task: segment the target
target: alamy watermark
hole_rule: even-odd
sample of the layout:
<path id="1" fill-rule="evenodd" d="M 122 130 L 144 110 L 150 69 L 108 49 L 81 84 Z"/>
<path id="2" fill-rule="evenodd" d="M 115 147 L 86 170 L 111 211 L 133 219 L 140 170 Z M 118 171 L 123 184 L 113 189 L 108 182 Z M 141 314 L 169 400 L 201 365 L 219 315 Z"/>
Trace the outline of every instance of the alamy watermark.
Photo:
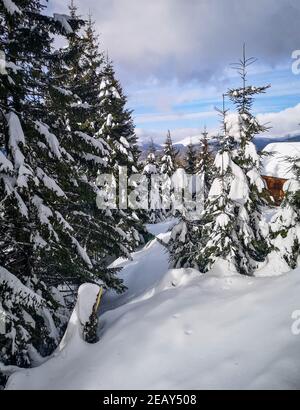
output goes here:
<path id="1" fill-rule="evenodd" d="M 293 60 L 292 67 L 292 73 L 295 75 L 299 75 L 300 73 L 300 50 L 294 50 L 291 56 L 294 61 Z"/>
<path id="2" fill-rule="evenodd" d="M 5 75 L 7 74 L 6 67 L 6 57 L 4 52 L 0 50 L 0 73 L 1 75 Z"/>
<path id="3" fill-rule="evenodd" d="M 125 167 L 119 167 L 117 178 L 111 174 L 99 174 L 96 182 L 98 189 L 96 202 L 99 209 L 119 209 L 124 210 L 129 208 L 135 210 L 171 210 L 183 212 L 187 218 L 193 219 L 198 216 L 203 211 L 204 197 L 204 184 L 203 177 L 199 175 L 192 175 L 188 174 L 182 169 L 177 170 L 172 176 L 156 174 L 149 175 L 141 174 L 133 174 L 128 177 L 128 169 Z"/>
<path id="4" fill-rule="evenodd" d="M 291 327 L 291 331 L 293 335 L 298 336 L 300 335 L 300 310 L 295 310 L 294 312 L 293 310 L 291 317 L 293 320 L 292 326 Z"/>
<path id="5" fill-rule="evenodd" d="M 2 307 L 1 302 L 0 304 L 0 335 L 6 333 L 6 314 Z"/>

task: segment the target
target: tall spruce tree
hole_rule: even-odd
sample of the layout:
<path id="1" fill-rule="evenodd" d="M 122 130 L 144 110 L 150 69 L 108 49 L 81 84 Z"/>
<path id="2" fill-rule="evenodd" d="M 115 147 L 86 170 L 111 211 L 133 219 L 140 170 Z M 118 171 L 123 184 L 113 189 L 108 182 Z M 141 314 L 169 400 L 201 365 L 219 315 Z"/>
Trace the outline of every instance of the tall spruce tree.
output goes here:
<path id="1" fill-rule="evenodd" d="M 178 176 L 175 174 L 175 183 L 177 176 L 181 183 L 179 181 L 179 194 L 184 188 L 185 194 L 182 200 L 182 207 L 176 210 L 179 221 L 172 230 L 169 242 L 168 243 L 168 248 L 170 255 L 170 262 L 171 266 L 176 268 L 187 267 L 197 268 L 196 259 L 197 248 L 195 245 L 200 238 L 199 209 L 194 209 L 195 200 L 199 199 L 198 194 L 198 190 L 201 189 L 200 179 L 195 175 L 196 171 L 197 152 L 194 146 L 191 142 L 188 146 L 185 161 L 185 168 L 177 171 L 184 171 L 184 176 L 181 172 Z M 188 197 L 185 195 L 189 193 Z"/>
<path id="2" fill-rule="evenodd" d="M 147 157 L 145 163 L 143 170 L 143 174 L 147 177 L 148 185 L 148 206 L 147 219 L 149 223 L 156 223 L 162 221 L 164 218 L 164 213 L 162 209 L 162 201 L 161 188 L 160 181 L 156 181 L 154 178 L 160 176 L 160 168 L 159 163 L 157 157 L 157 152 L 152 138 L 149 144 Z"/>
<path id="3" fill-rule="evenodd" d="M 134 126 L 131 114 L 133 113 L 125 107 L 127 100 L 124 94 L 121 86 L 119 82 L 116 78 L 112 63 L 107 57 L 101 72 L 100 97 L 101 101 L 102 132 L 102 136 L 112 150 L 112 155 L 110 159 L 110 164 L 113 168 L 116 179 L 119 175 L 119 166 L 128 166 L 128 178 L 133 173 L 137 171 L 138 161 L 140 152 L 138 147 L 137 138 L 135 134 Z"/>
<path id="4" fill-rule="evenodd" d="M 170 131 L 168 129 L 166 140 L 164 145 L 163 152 L 162 156 L 160 160 L 160 173 L 162 177 L 166 177 L 162 181 L 162 203 L 167 205 L 163 211 L 163 213 L 166 218 L 176 214 L 173 208 L 174 190 L 172 186 L 172 179 L 171 179 L 178 167 L 178 150 L 174 146 L 172 140 Z"/>
<path id="5" fill-rule="evenodd" d="M 198 214 L 200 206 L 203 207 L 204 201 L 204 195 L 203 191 L 204 185 L 204 174 L 197 174 L 197 159 L 198 153 L 196 148 L 191 141 L 187 148 L 185 163 L 185 170 L 187 174 L 188 188 L 187 188 L 190 195 L 189 199 L 185 198 L 185 203 L 184 205 L 185 211 L 192 210 L 194 207 L 194 203 L 197 195 L 197 200 Z"/>
<path id="6" fill-rule="evenodd" d="M 212 183 L 213 175 L 213 164 L 214 162 L 213 157 L 209 149 L 208 133 L 206 127 L 205 127 L 200 139 L 200 152 L 199 152 L 196 164 L 196 168 L 195 170 L 197 175 L 201 178 L 202 182 L 202 187 L 204 195 L 204 198 L 206 198 L 210 189 Z"/>
<path id="7" fill-rule="evenodd" d="M 102 126 L 100 131 L 101 136 L 110 148 L 111 153 L 108 159 L 108 167 L 112 172 L 118 186 L 121 168 L 126 167 L 127 178 L 129 179 L 132 175 L 141 171 L 139 164 L 139 160 L 140 152 L 132 118 L 132 112 L 126 108 L 127 99 L 118 80 L 116 78 L 112 63 L 107 56 L 101 73 L 100 96 L 101 114 L 101 122 Z M 119 227 L 126 232 L 126 237 L 122 240 L 127 242 L 131 251 L 143 242 L 143 237 L 146 233 L 143 224 L 143 219 L 140 212 L 134 210 L 129 207 L 127 199 L 123 199 L 124 205 L 124 209 L 113 210 L 113 215 Z M 128 190 L 128 194 L 130 194 L 131 188 L 127 186 Z M 121 196 L 118 196 L 119 201 Z"/>
<path id="8" fill-rule="evenodd" d="M 196 173 L 197 153 L 195 147 L 192 143 L 191 140 L 187 147 L 187 149 L 185 161 L 185 169 L 188 174 L 193 175 Z"/>
<path id="9" fill-rule="evenodd" d="M 205 272 L 209 270 L 218 259 L 227 260 L 232 268 L 243 274 L 252 275 L 255 265 L 249 250 L 253 236 L 253 232 L 249 224 L 249 216 L 245 206 L 248 200 L 249 194 L 249 188 L 246 176 L 243 171 L 235 162 L 232 154 L 234 143 L 227 125 L 227 114 L 228 110 L 225 109 L 224 96 L 223 97 L 223 108 L 219 112 L 222 118 L 222 130 L 219 143 L 219 149 L 214 162 L 214 166 L 216 174 L 209 192 L 204 212 L 201 219 L 201 239 L 197 245 L 198 248 L 196 260 L 199 267 L 200 271 Z"/>
<path id="10" fill-rule="evenodd" d="M 260 174 L 261 164 L 261 158 L 257 151 L 252 139 L 262 132 L 266 132 L 268 128 L 259 122 L 252 112 L 253 105 L 255 96 L 265 93 L 270 85 L 258 87 L 247 84 L 247 73 L 248 67 L 256 61 L 254 58 L 246 58 L 245 45 L 243 46 L 243 55 L 240 61 L 232 66 L 238 71 L 242 81 L 242 86 L 235 89 L 229 89 L 228 94 L 229 98 L 236 107 L 238 115 L 239 134 L 238 137 L 238 147 L 235 153 L 235 161 L 246 175 L 249 187 L 249 196 L 245 204 L 245 208 L 249 216 L 249 224 L 253 233 L 251 242 L 249 243 L 248 250 L 253 260 L 259 262 L 264 261 L 270 249 L 267 238 L 266 225 L 262 228 L 262 208 L 266 203 L 266 199 L 267 195 L 264 182 Z"/>
<path id="11" fill-rule="evenodd" d="M 67 195 L 63 188 L 63 175 L 68 175 L 68 154 L 61 147 L 57 138 L 51 131 L 50 126 L 44 123 L 45 101 L 45 91 L 48 87 L 46 72 L 51 58 L 51 35 L 69 33 L 78 24 L 65 16 L 56 15 L 49 17 L 42 14 L 44 6 L 37 0 L 20 1 L 0 3 L 0 16 L 1 24 L 0 33 L 2 52 L 6 60 L 5 70 L 0 73 L 0 236 L 0 290 L 1 304 L 7 317 L 7 326 L 6 333 L 0 336 L 1 341 L 0 362 L 27 367 L 36 356 L 36 351 L 43 355 L 49 354 L 57 342 L 57 337 L 54 333 L 54 328 L 60 329 L 64 322 L 60 309 L 64 309 L 49 279 L 49 270 L 60 270 L 60 263 L 65 257 L 68 263 L 76 263 L 84 254 L 84 250 L 73 236 L 71 227 L 60 212 L 63 204 L 67 202 Z"/>
<path id="12" fill-rule="evenodd" d="M 248 207 L 251 192 L 251 188 L 246 174 L 236 161 L 234 153 L 235 142 L 230 132 L 227 122 L 227 111 L 223 99 L 223 108 L 219 112 L 222 117 L 222 130 L 220 137 L 219 149 L 214 162 L 215 176 L 206 202 L 204 211 L 194 227 L 195 237 L 191 235 L 192 229 L 187 229 L 183 223 L 183 228 L 174 228 L 169 245 L 171 254 L 171 259 L 178 266 L 197 266 L 201 272 L 206 272 L 211 269 L 217 260 L 227 260 L 232 268 L 244 275 L 253 275 L 258 261 L 254 256 L 252 244 L 255 238 L 255 234 L 252 228 Z M 180 243 L 180 238 L 184 236 L 182 232 L 188 233 L 191 237 Z"/>
<path id="13" fill-rule="evenodd" d="M 50 120 L 56 127 L 55 133 L 59 135 L 64 148 L 70 155 L 69 175 L 66 179 L 67 190 L 70 198 L 67 209 L 68 221 L 76 231 L 76 240 L 83 244 L 90 263 L 88 267 L 76 266 L 68 266 L 69 277 L 73 275 L 76 283 L 101 280 L 108 287 L 112 287 L 121 292 L 123 288 L 120 280 L 115 276 L 116 270 L 107 268 L 112 258 L 120 256 L 129 256 L 130 247 L 126 243 L 126 235 L 108 210 L 98 210 L 96 202 L 97 189 L 96 184 L 97 173 L 110 173 L 108 162 L 112 153 L 109 146 L 102 137 L 101 133 L 102 125 L 100 92 L 102 55 L 99 51 L 97 39 L 90 16 L 83 37 L 77 30 L 68 35 L 68 47 L 58 51 L 49 72 L 50 78 L 50 83 L 47 114 Z M 70 8 L 72 18 L 78 20 L 76 9 L 72 1 Z"/>
<path id="14" fill-rule="evenodd" d="M 264 252 L 267 247 L 259 220 L 253 227 L 252 191 L 254 183 L 258 192 L 262 194 L 264 185 L 258 178 L 253 180 L 254 170 L 244 170 L 239 155 L 235 155 L 236 142 L 230 134 L 225 106 L 225 101 L 223 95 L 223 109 L 219 111 L 222 117 L 222 129 L 220 149 L 215 159 L 215 167 L 217 174 L 211 187 L 202 221 L 203 227 L 201 232 L 202 236 L 202 241 L 197 260 L 200 270 L 205 272 L 210 269 L 218 259 L 227 260 L 232 268 L 245 275 L 253 275 L 258 263 L 264 260 Z M 259 227 L 261 236 L 260 253 L 258 252 L 257 231 Z M 256 173 L 259 169 L 255 168 Z M 251 155 L 253 161 L 254 155 Z"/>
<path id="15" fill-rule="evenodd" d="M 167 137 L 164 145 L 162 158 L 161 159 L 161 166 L 160 170 L 161 174 L 165 174 L 171 177 L 174 173 L 178 167 L 177 164 L 177 160 L 178 152 L 174 146 L 172 140 L 170 130 L 168 130 Z"/>

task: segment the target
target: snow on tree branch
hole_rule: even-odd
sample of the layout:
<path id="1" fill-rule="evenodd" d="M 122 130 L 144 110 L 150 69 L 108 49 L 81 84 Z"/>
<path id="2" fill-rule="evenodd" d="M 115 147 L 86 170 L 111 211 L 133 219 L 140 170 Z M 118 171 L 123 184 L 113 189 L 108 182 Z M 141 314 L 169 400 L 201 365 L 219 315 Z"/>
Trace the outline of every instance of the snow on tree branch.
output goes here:
<path id="1" fill-rule="evenodd" d="M 66 34 L 72 34 L 73 32 L 73 30 L 70 24 L 69 23 L 70 19 L 71 21 L 72 19 L 70 16 L 62 14 L 54 13 L 53 16 L 54 20 L 60 23 L 64 30 L 65 30 Z"/>
<path id="2" fill-rule="evenodd" d="M 21 14 L 22 14 L 21 10 L 19 9 L 15 3 L 11 0 L 3 0 L 4 7 L 5 7 L 9 14 L 13 15 L 14 13 Z"/>

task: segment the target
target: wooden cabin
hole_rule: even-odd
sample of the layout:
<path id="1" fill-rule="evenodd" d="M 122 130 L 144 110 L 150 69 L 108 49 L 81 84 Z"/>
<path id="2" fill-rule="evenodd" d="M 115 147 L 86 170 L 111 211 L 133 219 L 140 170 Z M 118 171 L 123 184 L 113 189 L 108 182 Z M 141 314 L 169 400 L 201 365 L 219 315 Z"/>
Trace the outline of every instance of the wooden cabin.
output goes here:
<path id="1" fill-rule="evenodd" d="M 285 182 L 290 179 L 295 177 L 291 169 L 291 165 L 287 157 L 300 157 L 300 142 L 281 142 L 277 143 L 273 143 L 269 144 L 263 149 L 263 153 L 268 154 L 263 157 L 263 165 L 262 174 L 269 191 L 278 205 L 282 202 L 285 194 L 283 188 Z"/>
<path id="2" fill-rule="evenodd" d="M 268 190 L 274 199 L 275 203 L 279 205 L 282 201 L 285 195 L 283 190 L 283 186 L 287 179 L 270 176 L 263 175 L 263 179 L 265 180 L 267 187 Z"/>

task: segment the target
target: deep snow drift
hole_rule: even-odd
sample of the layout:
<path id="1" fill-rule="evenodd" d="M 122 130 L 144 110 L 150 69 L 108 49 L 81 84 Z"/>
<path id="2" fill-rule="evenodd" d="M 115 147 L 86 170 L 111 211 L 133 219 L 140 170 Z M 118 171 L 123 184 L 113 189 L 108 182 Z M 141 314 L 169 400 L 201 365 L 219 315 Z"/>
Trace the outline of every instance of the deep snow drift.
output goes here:
<path id="1" fill-rule="evenodd" d="M 168 270 L 168 254 L 159 240 L 155 239 L 142 250 L 134 254 L 132 261 L 115 261 L 114 266 L 125 266 L 122 275 L 130 289 L 120 297 L 107 292 L 100 308 L 100 340 L 97 344 L 89 345 L 82 341 L 78 334 L 65 340 L 50 359 L 39 367 L 19 372 L 11 376 L 6 389 L 157 389 L 246 388 L 295 389 L 300 388 L 300 335 L 292 334 L 293 312 L 300 309 L 300 269 L 275 277 L 262 277 L 252 278 L 229 274 L 226 266 L 217 266 L 209 274 L 203 275 L 192 269 Z M 170 223 L 154 225 L 151 230 L 165 243 L 170 235 L 164 232 Z"/>

